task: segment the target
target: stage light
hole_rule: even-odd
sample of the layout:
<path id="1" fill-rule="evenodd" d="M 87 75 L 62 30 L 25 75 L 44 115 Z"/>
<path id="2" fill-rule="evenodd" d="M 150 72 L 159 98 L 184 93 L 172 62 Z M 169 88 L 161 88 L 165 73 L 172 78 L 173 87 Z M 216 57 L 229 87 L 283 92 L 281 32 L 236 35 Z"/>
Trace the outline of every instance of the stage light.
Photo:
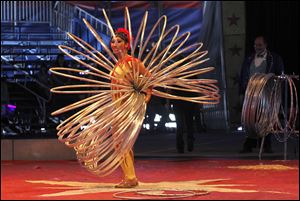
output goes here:
<path id="1" fill-rule="evenodd" d="M 165 127 L 170 128 L 177 128 L 177 126 L 176 122 L 167 122 L 166 124 L 165 122 Z"/>
<path id="2" fill-rule="evenodd" d="M 238 131 L 242 131 L 243 129 L 242 125 L 241 127 L 240 125 L 237 129 Z"/>
<path id="3" fill-rule="evenodd" d="M 85 70 L 78 73 L 81 75 L 84 75 L 88 73 L 86 72 L 91 72 L 89 70 Z"/>
<path id="4" fill-rule="evenodd" d="M 150 130 L 150 124 L 146 123 L 148 124 L 145 124 L 145 126 L 146 130 Z"/>
<path id="5" fill-rule="evenodd" d="M 162 116 L 158 114 L 155 114 L 154 122 L 160 122 L 160 120 Z"/>
<path id="6" fill-rule="evenodd" d="M 11 104 L 7 104 L 7 107 L 11 109 L 16 109 L 16 106 Z"/>
<path id="7" fill-rule="evenodd" d="M 176 121 L 175 115 L 171 113 L 169 115 L 170 120 L 172 121 Z"/>

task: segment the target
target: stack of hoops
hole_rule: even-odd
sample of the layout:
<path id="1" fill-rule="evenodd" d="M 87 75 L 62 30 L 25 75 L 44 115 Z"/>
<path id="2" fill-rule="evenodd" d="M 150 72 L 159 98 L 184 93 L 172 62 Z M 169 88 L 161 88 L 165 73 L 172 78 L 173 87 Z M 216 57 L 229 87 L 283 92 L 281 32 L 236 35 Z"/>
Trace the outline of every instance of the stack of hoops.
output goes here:
<path id="1" fill-rule="evenodd" d="M 291 75 L 283 75 L 277 76 L 273 74 L 255 74 L 250 80 L 246 90 L 242 113 L 242 123 L 245 129 L 246 133 L 256 133 L 257 136 L 264 137 L 270 133 L 273 133 L 279 141 L 283 142 L 292 134 L 299 135 L 299 130 L 296 130 L 296 123 L 298 112 L 298 100 L 297 89 L 295 84 L 296 80 L 299 80 L 299 76 Z M 283 93 L 284 88 L 290 93 Z M 287 134 L 284 137 L 283 133 Z M 288 98 L 290 102 L 287 102 Z"/>

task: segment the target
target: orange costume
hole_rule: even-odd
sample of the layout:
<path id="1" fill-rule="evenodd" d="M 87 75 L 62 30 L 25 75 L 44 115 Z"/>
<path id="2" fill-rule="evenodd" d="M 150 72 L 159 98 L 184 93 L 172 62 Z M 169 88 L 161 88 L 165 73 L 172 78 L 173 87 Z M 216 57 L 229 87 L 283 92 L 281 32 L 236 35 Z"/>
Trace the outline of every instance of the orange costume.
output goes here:
<path id="1" fill-rule="evenodd" d="M 149 71 L 145 68 L 143 63 L 139 60 L 136 58 L 132 57 L 128 55 L 123 61 L 119 61 L 115 66 L 113 70 L 109 74 L 117 79 L 111 79 L 111 83 L 114 84 L 126 84 L 124 80 L 125 79 L 133 82 L 133 78 L 134 74 L 133 71 L 134 69 L 137 74 L 137 72 L 139 73 L 139 77 L 141 76 L 145 76 L 149 77 L 151 75 Z M 115 100 L 121 97 L 123 93 L 119 92 L 120 93 L 113 93 L 113 100 Z M 119 90 L 122 88 L 120 87 L 112 86 L 111 89 L 114 90 Z M 147 89 L 147 93 L 151 93 L 151 89 Z"/>
<path id="2" fill-rule="evenodd" d="M 131 82 L 133 87 L 139 83 L 134 83 L 134 79 L 133 79 L 135 72 L 139 77 L 144 76 L 148 77 L 152 74 L 146 69 L 141 61 L 131 56 L 127 55 L 124 60 L 118 62 L 110 73 L 110 75 L 115 78 L 110 79 L 112 84 L 126 84 L 126 82 Z M 124 180 L 118 185 L 115 187 L 129 187 L 138 185 L 135 173 L 134 164 L 134 154 L 131 148 L 124 156 L 124 161 L 121 163 L 121 167 L 124 174 Z M 125 92 L 118 92 L 116 93 L 112 93 L 112 97 L 113 101 L 119 99 Z M 111 87 L 112 91 L 116 90 L 120 90 L 123 88 L 120 86 L 116 86 L 112 85 Z M 147 96 L 151 95 L 152 90 L 150 87 L 147 91 Z M 116 107 L 119 107 L 122 103 L 122 101 L 116 104 Z M 119 146 L 117 144 L 116 148 Z M 140 92 L 143 93 L 145 92 Z"/>

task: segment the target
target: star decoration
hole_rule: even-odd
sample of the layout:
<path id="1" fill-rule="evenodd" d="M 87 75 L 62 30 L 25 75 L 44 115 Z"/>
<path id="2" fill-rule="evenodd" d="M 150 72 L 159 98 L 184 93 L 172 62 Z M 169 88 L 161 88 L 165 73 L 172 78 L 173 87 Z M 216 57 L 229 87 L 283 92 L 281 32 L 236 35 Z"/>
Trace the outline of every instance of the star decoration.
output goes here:
<path id="1" fill-rule="evenodd" d="M 59 196 L 78 195 L 94 193 L 113 192 L 129 192 L 146 190 L 157 191 L 165 191 L 177 189 L 183 191 L 204 191 L 211 192 L 234 193 L 254 193 L 259 192 L 258 190 L 248 189 L 239 189 L 235 187 L 240 186 L 255 186 L 253 185 L 245 185 L 225 183 L 222 184 L 222 182 L 230 180 L 231 179 L 210 179 L 206 180 L 202 180 L 180 181 L 168 181 L 152 183 L 148 183 L 140 182 L 136 188 L 122 189 L 114 188 L 115 183 L 91 183 L 87 182 L 65 181 L 36 180 L 31 180 L 25 181 L 31 183 L 38 183 L 51 185 L 52 186 L 42 188 L 55 189 L 59 189 L 63 191 L 56 193 L 38 195 L 41 197 L 54 197 Z M 271 193 L 284 193 L 271 191 L 273 192 L 265 191 Z M 214 182 L 218 182 L 218 184 L 211 184 Z"/>
<path id="2" fill-rule="evenodd" d="M 240 84 L 239 83 L 240 77 L 238 73 L 234 74 L 236 75 L 230 77 L 231 80 L 233 80 L 233 84 L 236 85 Z"/>
<path id="3" fill-rule="evenodd" d="M 236 17 L 234 13 L 233 12 L 232 16 L 226 18 L 230 21 L 229 26 L 234 25 L 238 26 L 237 23 L 237 22 L 240 18 L 241 17 Z"/>
<path id="4" fill-rule="evenodd" d="M 240 51 L 242 48 L 237 46 L 235 43 L 234 46 L 228 49 L 231 51 L 233 57 L 235 55 L 240 56 Z"/>

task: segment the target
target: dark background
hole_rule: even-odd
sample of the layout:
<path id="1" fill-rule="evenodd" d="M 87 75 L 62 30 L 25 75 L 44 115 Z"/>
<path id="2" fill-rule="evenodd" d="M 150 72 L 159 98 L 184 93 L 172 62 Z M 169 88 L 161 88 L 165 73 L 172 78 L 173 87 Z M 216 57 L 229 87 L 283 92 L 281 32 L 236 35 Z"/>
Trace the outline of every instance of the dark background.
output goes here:
<path id="1" fill-rule="evenodd" d="M 298 76 L 299 72 L 299 26 L 298 22 L 299 16 L 299 2 L 295 1 L 246 1 L 245 5 L 246 9 L 246 54 L 253 50 L 254 39 L 256 35 L 265 35 L 268 41 L 268 49 L 277 53 L 282 57 L 285 67 L 285 74 L 292 74 L 294 71 Z"/>

